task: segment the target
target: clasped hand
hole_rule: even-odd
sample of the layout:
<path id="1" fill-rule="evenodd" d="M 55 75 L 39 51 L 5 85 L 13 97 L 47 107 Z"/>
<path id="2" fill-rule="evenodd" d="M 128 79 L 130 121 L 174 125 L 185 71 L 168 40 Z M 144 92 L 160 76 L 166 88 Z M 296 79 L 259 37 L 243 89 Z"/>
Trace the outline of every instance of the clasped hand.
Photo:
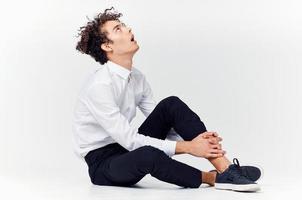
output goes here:
<path id="1" fill-rule="evenodd" d="M 198 157 L 211 158 L 215 158 L 223 156 L 226 152 L 223 149 L 222 151 L 222 146 L 220 143 L 222 140 L 222 138 L 218 136 L 219 135 L 215 132 L 205 132 L 200 134 L 191 141 L 190 140 L 191 146 L 190 154 Z"/>

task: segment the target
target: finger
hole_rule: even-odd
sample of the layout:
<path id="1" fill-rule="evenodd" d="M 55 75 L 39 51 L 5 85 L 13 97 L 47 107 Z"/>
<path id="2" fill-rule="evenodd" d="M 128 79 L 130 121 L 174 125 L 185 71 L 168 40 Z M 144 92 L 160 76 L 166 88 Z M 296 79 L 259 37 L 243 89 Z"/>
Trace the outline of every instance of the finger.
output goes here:
<path id="1" fill-rule="evenodd" d="M 222 154 L 213 154 L 211 153 L 207 155 L 207 158 L 216 158 L 221 157 L 224 155 Z"/>
<path id="2" fill-rule="evenodd" d="M 202 137 L 204 138 L 208 138 L 209 136 L 208 132 L 204 132 L 203 134 L 202 132 Z"/>
<path id="3" fill-rule="evenodd" d="M 215 145 L 211 145 L 211 148 L 216 149 L 221 149 L 221 144 L 217 144 Z"/>
<path id="4" fill-rule="evenodd" d="M 210 144 L 218 144 L 220 142 L 215 138 L 210 138 L 209 141 Z"/>
<path id="5" fill-rule="evenodd" d="M 206 158 L 209 158 L 207 159 L 212 158 L 217 158 L 217 154 L 207 154 Z"/>
<path id="6" fill-rule="evenodd" d="M 218 133 L 216 132 L 212 132 L 214 137 L 218 137 Z"/>
<path id="7" fill-rule="evenodd" d="M 218 137 L 214 138 L 209 138 L 209 142 L 212 144 L 217 144 L 222 141 L 222 138 Z"/>
<path id="8" fill-rule="evenodd" d="M 217 158 L 220 157 L 224 156 L 224 154 L 217 154 Z"/>
<path id="9" fill-rule="evenodd" d="M 225 154 L 225 151 L 221 149 L 212 149 L 211 148 L 210 153 L 217 154 Z"/>
<path id="10" fill-rule="evenodd" d="M 213 132 L 205 132 L 204 134 L 203 132 L 203 136 L 207 138 L 208 137 L 216 137 L 219 135 L 217 133 Z"/>
<path id="11" fill-rule="evenodd" d="M 212 138 L 211 138 L 207 141 L 209 141 L 209 143 L 214 145 L 217 144 L 217 140 Z"/>
<path id="12" fill-rule="evenodd" d="M 218 137 L 218 133 L 216 132 L 210 132 L 212 137 Z"/>

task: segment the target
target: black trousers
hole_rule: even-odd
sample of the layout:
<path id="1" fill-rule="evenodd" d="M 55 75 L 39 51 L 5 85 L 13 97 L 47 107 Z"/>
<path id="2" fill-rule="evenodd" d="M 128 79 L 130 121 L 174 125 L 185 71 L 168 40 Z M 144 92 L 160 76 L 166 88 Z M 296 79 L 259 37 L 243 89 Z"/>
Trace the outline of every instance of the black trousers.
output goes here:
<path id="1" fill-rule="evenodd" d="M 201 184 L 201 170 L 195 168 L 186 164 L 173 159 L 164 153 L 164 151 L 149 145 L 143 146 L 132 151 L 127 150 L 117 143 L 113 143 L 89 152 L 85 157 L 85 161 L 87 162 L 89 175 L 92 183 L 96 185 L 123 186 L 130 186 L 135 184 L 141 180 L 144 176 L 148 174 L 162 181 L 177 185 L 183 187 L 198 188 Z M 206 127 L 197 114 L 196 114 L 181 100 L 175 96 L 171 96 L 160 101 L 151 113 L 138 129 L 139 134 L 161 139 L 165 139 L 169 131 L 172 127 L 185 141 L 190 141 L 198 135 L 206 131 Z"/>

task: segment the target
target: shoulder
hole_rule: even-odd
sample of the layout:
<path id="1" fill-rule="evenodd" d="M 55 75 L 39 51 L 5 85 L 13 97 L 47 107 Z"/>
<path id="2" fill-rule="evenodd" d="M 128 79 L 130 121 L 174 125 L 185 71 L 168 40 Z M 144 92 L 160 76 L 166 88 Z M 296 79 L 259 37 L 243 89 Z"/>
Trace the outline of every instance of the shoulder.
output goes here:
<path id="1" fill-rule="evenodd" d="M 100 91 L 112 86 L 112 80 L 111 75 L 106 66 L 107 65 L 101 65 L 103 66 L 98 66 L 92 70 L 92 71 L 86 82 L 85 87 L 84 94 L 88 95 L 88 93 L 93 93 L 97 91 Z"/>
<path id="2" fill-rule="evenodd" d="M 105 65 L 100 66 L 95 69 L 93 76 L 92 85 L 99 84 L 110 85 L 112 83 L 112 79 L 110 71 L 109 72 L 108 67 L 105 63 Z"/>

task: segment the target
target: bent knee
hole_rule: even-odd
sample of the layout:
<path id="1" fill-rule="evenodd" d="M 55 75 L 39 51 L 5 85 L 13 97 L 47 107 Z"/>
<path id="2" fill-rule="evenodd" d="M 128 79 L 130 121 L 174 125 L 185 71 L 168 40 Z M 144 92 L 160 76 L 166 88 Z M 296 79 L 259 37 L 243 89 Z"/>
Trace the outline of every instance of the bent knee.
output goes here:
<path id="1" fill-rule="evenodd" d="M 181 101 L 181 99 L 179 97 L 175 96 L 170 96 L 168 97 L 167 97 L 161 100 L 160 103 L 169 102 L 170 104 L 173 103 Z"/>
<path id="2" fill-rule="evenodd" d="M 165 100 L 172 101 L 178 101 L 181 99 L 179 97 L 175 96 L 171 95 L 173 96 L 166 97 Z"/>

